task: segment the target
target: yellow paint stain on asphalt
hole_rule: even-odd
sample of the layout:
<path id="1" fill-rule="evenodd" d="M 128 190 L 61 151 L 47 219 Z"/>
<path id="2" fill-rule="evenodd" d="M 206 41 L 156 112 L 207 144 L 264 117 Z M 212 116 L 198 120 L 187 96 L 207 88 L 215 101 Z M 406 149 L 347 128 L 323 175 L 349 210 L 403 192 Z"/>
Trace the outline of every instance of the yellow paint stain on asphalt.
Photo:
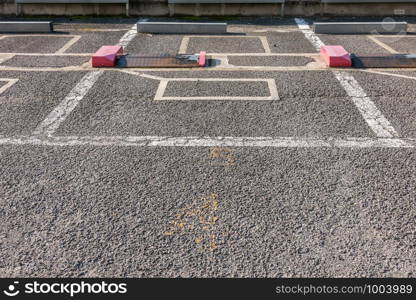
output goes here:
<path id="1" fill-rule="evenodd" d="M 209 156 L 211 159 L 211 165 L 218 166 L 223 166 L 227 167 L 232 166 L 236 164 L 236 159 L 234 154 L 234 150 L 230 148 L 220 147 L 211 147 Z"/>
<path id="2" fill-rule="evenodd" d="M 180 209 L 179 213 L 176 214 L 174 220 L 169 222 L 169 228 L 163 234 L 164 236 L 183 235 L 190 236 L 194 241 L 197 248 L 205 252 L 213 252 L 219 248 L 216 232 L 217 230 L 216 225 L 219 219 L 219 217 L 215 215 L 219 207 L 218 194 L 212 193 L 208 195 L 194 200 L 192 204 Z"/>

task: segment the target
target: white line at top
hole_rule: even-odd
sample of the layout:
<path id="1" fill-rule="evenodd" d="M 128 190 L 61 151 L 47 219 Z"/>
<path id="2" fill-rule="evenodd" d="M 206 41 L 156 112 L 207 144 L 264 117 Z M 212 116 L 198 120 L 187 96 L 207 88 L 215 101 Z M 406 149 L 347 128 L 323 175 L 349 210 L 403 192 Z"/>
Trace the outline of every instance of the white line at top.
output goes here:
<path id="1" fill-rule="evenodd" d="M 335 76 L 367 123 L 377 137 L 389 138 L 398 137 L 398 134 L 389 122 L 378 109 L 374 103 L 364 90 L 350 73 L 338 70 L 333 72 Z M 318 52 L 324 44 L 320 39 L 310 28 L 310 27 L 306 21 L 300 18 L 295 18 L 295 22 L 297 23 L 299 28 Z"/>
<path id="2" fill-rule="evenodd" d="M 59 127 L 72 112 L 104 72 L 102 69 L 98 71 L 93 71 L 86 74 L 70 92 L 59 105 L 52 110 L 48 115 L 37 127 L 32 134 L 35 136 L 51 136 Z M 120 40 L 118 44 L 124 47 L 126 47 L 137 34 L 136 25 L 134 25 Z"/>

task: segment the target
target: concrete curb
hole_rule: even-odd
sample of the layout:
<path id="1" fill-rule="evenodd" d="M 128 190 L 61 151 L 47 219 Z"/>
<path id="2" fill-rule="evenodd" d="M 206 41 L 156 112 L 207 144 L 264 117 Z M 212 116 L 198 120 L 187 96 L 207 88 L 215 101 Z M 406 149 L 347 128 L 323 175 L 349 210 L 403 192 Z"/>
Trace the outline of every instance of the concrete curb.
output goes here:
<path id="1" fill-rule="evenodd" d="M 53 32 L 53 23 L 51 22 L 31 22 L 18 21 L 14 22 L 0 22 L 0 32 L 7 33 L 32 33 L 49 32 Z"/>
<path id="2" fill-rule="evenodd" d="M 141 21 L 137 23 L 137 31 L 141 33 L 161 33 L 194 34 L 223 34 L 227 32 L 227 23 L 199 23 L 177 22 L 155 22 Z"/>
<path id="3" fill-rule="evenodd" d="M 322 23 L 316 22 L 313 26 L 315 33 L 340 34 L 382 34 L 380 33 L 396 34 L 400 33 L 405 34 L 407 31 L 407 22 L 326 22 Z"/>

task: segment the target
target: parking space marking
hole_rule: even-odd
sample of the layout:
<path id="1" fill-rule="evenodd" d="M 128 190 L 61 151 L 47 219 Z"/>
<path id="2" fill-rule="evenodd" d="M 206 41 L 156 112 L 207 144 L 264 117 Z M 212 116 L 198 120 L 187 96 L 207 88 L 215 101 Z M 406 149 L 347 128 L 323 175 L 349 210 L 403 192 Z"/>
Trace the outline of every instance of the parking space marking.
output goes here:
<path id="1" fill-rule="evenodd" d="M 303 19 L 299 18 L 295 18 L 295 21 L 299 28 L 306 38 L 314 47 L 319 52 L 321 47 L 325 45 L 324 44 L 321 40 L 311 29 L 308 23 Z"/>
<path id="2" fill-rule="evenodd" d="M 69 41 L 61 48 L 54 53 L 59 54 L 61 54 L 65 52 L 67 50 L 73 45 L 77 42 L 79 41 L 79 39 L 83 36 L 78 35 L 77 36 L 73 36 L 73 38 Z"/>
<path id="3" fill-rule="evenodd" d="M 0 53 L 0 64 L 14 57 L 15 55 L 16 54 L 10 53 Z"/>
<path id="4" fill-rule="evenodd" d="M 382 137 L 386 138 L 398 137 L 399 135 L 389 122 L 378 109 L 370 97 L 368 97 L 364 90 L 351 74 L 347 72 L 335 70 L 333 72 L 335 76 L 349 96 L 364 119 L 377 137 Z M 299 27 L 306 37 L 316 49 L 318 52 L 324 44 L 317 35 L 316 36 L 304 19 L 294 18 Z"/>
<path id="5" fill-rule="evenodd" d="M 390 76 L 395 77 L 407 79 L 416 80 L 416 77 L 412 76 L 403 75 L 401 74 L 397 74 L 393 73 L 385 72 L 374 70 L 363 69 L 362 72 L 365 72 L 375 74 Z"/>
<path id="6" fill-rule="evenodd" d="M 416 147 L 416 138 L 370 138 L 354 137 L 339 139 L 329 138 L 325 139 L 319 138 L 297 137 L 191 137 L 147 136 L 46 136 L 42 137 L 36 136 L 26 136 L 8 137 L 0 136 L 0 145 L 28 145 L 51 146 L 104 146 L 137 147 L 260 147 L 283 148 L 412 148 Z"/>
<path id="7" fill-rule="evenodd" d="M 67 42 L 63 47 L 55 52 L 56 53 L 62 53 L 79 40 L 82 36 L 80 35 L 76 35 L 66 34 L 62 35 L 52 34 L 31 34 L 33 35 L 25 34 L 8 34 L 0 37 L 0 40 L 3 39 L 11 37 L 47 37 L 62 38 L 66 38 L 71 37 L 72 39 Z"/>
<path id="8" fill-rule="evenodd" d="M 0 66 L 0 71 L 13 71 L 34 72 L 52 72 L 73 71 L 77 72 L 84 71 L 95 71 L 96 69 L 97 68 L 87 67 L 74 66 L 60 67 L 24 67 L 4 66 Z"/>
<path id="9" fill-rule="evenodd" d="M 122 46 L 123 48 L 127 47 L 127 46 L 137 35 L 137 27 L 135 23 L 130 30 L 127 31 L 121 38 L 118 43 L 118 45 Z"/>
<path id="10" fill-rule="evenodd" d="M 393 54 L 397 54 L 402 53 L 394 49 L 385 43 L 379 40 L 379 38 L 384 38 L 399 39 L 416 38 L 416 36 L 412 35 L 381 35 L 379 36 L 369 36 L 370 40 L 371 40 L 388 51 Z"/>
<path id="11" fill-rule="evenodd" d="M 35 136 L 48 136 L 52 135 L 71 113 L 88 92 L 94 84 L 104 72 L 102 69 L 98 71 L 93 71 L 86 74 L 56 108 L 50 112 L 46 118 L 38 126 L 32 133 Z M 119 40 L 119 45 L 126 47 L 137 34 L 136 25 L 135 25 Z"/>
<path id="12" fill-rule="evenodd" d="M 185 54 L 187 50 L 190 38 L 186 36 L 184 37 L 183 37 L 179 48 L 179 52 L 177 53 L 181 54 Z"/>
<path id="13" fill-rule="evenodd" d="M 383 69 L 370 70 L 352 70 L 348 73 L 340 69 L 331 70 L 351 98 L 353 102 L 372 130 L 376 133 L 376 137 L 364 138 L 351 137 L 347 138 L 281 137 L 211 137 L 189 136 L 182 137 L 160 136 L 55 136 L 54 134 L 59 126 L 71 113 L 103 73 L 107 71 L 113 71 L 118 69 L 100 69 L 72 67 L 68 68 L 34 68 L 4 67 L 0 66 L 0 70 L 17 71 L 89 71 L 54 110 L 40 123 L 31 136 L 14 136 L 10 137 L 0 136 L 0 145 L 30 145 L 53 146 L 75 146 L 92 145 L 96 146 L 167 147 L 256 147 L 301 148 L 305 147 L 320 148 L 411 148 L 416 147 L 416 138 L 398 138 L 394 129 L 379 111 L 372 101 L 350 73 L 357 71 L 371 72 L 385 75 L 411 79 L 416 79 L 415 77 L 384 72 Z M 163 100 L 187 100 L 191 99 L 202 100 L 214 99 L 210 97 L 163 97 L 168 81 L 266 81 L 269 86 L 271 97 L 279 98 L 274 79 L 226 78 L 167 78 L 141 73 L 146 71 L 155 73 L 156 69 L 147 69 L 134 68 L 127 70 L 118 71 L 160 81 L 155 98 Z M 262 42 L 265 53 L 218 53 L 217 55 L 227 58 L 227 56 L 305 56 L 317 58 L 318 53 L 267 53 L 268 42 L 266 36 L 257 36 Z M 81 56 L 88 56 L 92 53 L 63 53 L 69 48 L 68 44 L 72 39 L 60 49 L 61 53 L 10 53 L 0 54 L 4 59 L 17 55 L 35 55 L 52 56 L 56 55 Z M 310 29 L 309 25 L 301 19 L 297 19 L 299 29 L 318 50 L 323 43 Z M 327 68 L 283 67 L 273 67 L 266 71 L 305 71 L 328 70 Z M 125 47 L 137 34 L 135 24 L 120 40 L 119 44 Z M 264 67 L 251 66 L 231 68 L 224 65 L 219 69 L 210 69 L 215 71 L 264 70 Z M 0 81 L 7 81 L 7 84 L 0 88 L 0 94 L 19 80 L 15 78 L 0 78 Z M 189 67 L 179 69 L 157 69 L 157 71 L 175 72 L 182 71 L 189 71 Z M 211 71 L 207 68 L 199 68 L 192 71 Z M 250 97 L 235 97 L 239 100 L 250 100 Z M 71 35 L 59 36 L 52 35 L 56 37 L 67 37 Z M 0 40 L 8 36 L 0 36 Z M 412 71 L 415 69 L 407 69 L 404 71 Z M 40 36 L 53 36 L 51 35 L 36 35 Z M 217 36 L 222 38 L 231 36 Z M 187 44 L 182 49 L 187 49 Z M 199 36 L 205 38 L 208 36 Z"/>
<path id="14" fill-rule="evenodd" d="M 327 67 L 320 62 L 312 62 L 305 66 L 280 66 L 274 67 L 252 66 L 248 66 L 218 65 L 214 67 L 200 68 L 128 68 L 128 71 L 118 68 L 102 68 L 103 72 L 116 71 L 128 73 L 153 72 L 175 73 L 176 72 L 228 72 L 251 71 L 283 72 L 291 71 L 296 72 L 302 72 L 309 71 L 307 72 L 322 71 L 329 71 Z M 75 72 L 86 71 L 95 71 L 98 69 L 92 67 L 88 61 L 87 65 L 59 67 L 24 67 L 0 65 L 0 71 L 13 71 L 36 72 L 54 72 L 71 71 Z M 416 68 L 397 69 L 395 68 L 375 68 L 373 69 L 369 68 L 364 71 L 388 71 L 415 72 Z M 365 70 L 359 69 L 349 69 L 349 73 L 362 72 Z M 338 68 L 332 68 L 332 71 L 337 70 L 342 71 L 346 69 Z"/>
<path id="15" fill-rule="evenodd" d="M 354 78 L 353 76 L 345 72 L 337 71 L 333 71 L 334 74 L 357 108 L 369 126 L 378 137 L 398 137 L 399 135 L 395 130 L 390 123 L 378 109 L 370 97 L 368 97 L 364 90 Z"/>
<path id="16" fill-rule="evenodd" d="M 230 39 L 237 38 L 241 38 L 245 39 L 252 38 L 257 38 L 259 39 L 266 54 L 271 53 L 270 47 L 266 36 L 254 36 L 232 35 L 228 36 L 224 35 L 211 35 L 207 36 L 201 35 L 194 35 L 190 36 L 184 36 L 182 39 L 179 49 L 179 54 L 186 54 L 188 47 L 190 39 L 191 38 L 225 38 L 223 39 L 232 38 Z M 215 53 L 218 54 L 227 54 L 228 56 L 228 53 Z"/>
<path id="17" fill-rule="evenodd" d="M 159 76 L 150 75 L 148 74 L 144 74 L 139 72 L 131 71 L 123 69 L 118 69 L 115 71 L 117 71 L 128 74 L 142 77 L 156 80 L 161 81 L 167 79 Z"/>
<path id="18" fill-rule="evenodd" d="M 327 70 L 325 62 L 321 60 L 318 54 L 304 54 L 286 55 L 293 57 L 305 57 L 312 58 L 314 61 L 308 63 L 302 66 L 294 65 L 296 66 L 254 66 L 234 65 L 229 63 L 229 57 L 237 56 L 240 57 L 270 57 L 287 56 L 285 55 L 274 55 L 266 53 L 258 53 L 262 55 L 252 55 L 244 53 L 242 55 L 238 55 L 238 53 L 229 54 L 209 53 L 210 60 L 211 60 L 207 70 L 213 69 L 214 68 L 216 72 L 218 68 L 227 69 L 225 68 L 232 69 L 237 68 L 242 71 L 247 70 L 249 71 L 252 70 L 266 71 L 285 70 L 287 71 L 300 69 L 304 70 L 317 69 L 322 69 Z"/>
<path id="19" fill-rule="evenodd" d="M 15 56 L 15 55 L 22 56 L 36 56 L 34 57 L 41 56 L 91 56 L 94 54 L 92 53 L 60 53 L 56 52 L 54 53 L 0 53 L 0 56 L 6 55 L 10 55 Z"/>
<path id="20" fill-rule="evenodd" d="M 154 100 L 159 101 L 163 101 L 167 100 L 174 101 L 187 101 L 210 100 L 224 100 L 257 101 L 268 101 L 279 100 L 279 98 L 276 84 L 274 79 L 269 79 L 257 78 L 253 79 L 245 78 L 165 78 L 161 80 L 155 95 Z M 266 82 L 268 85 L 270 96 L 194 96 L 190 97 L 176 96 L 164 96 L 165 91 L 168 83 L 171 82 L 176 82 L 174 81 L 191 82 L 234 82 Z"/>
<path id="21" fill-rule="evenodd" d="M 274 79 L 260 78 L 191 78 L 168 78 L 157 76 L 140 73 L 132 71 L 124 70 L 118 70 L 121 72 L 133 75 L 160 81 L 159 85 L 154 97 L 154 100 L 159 101 L 171 100 L 176 101 L 180 101 L 184 100 L 187 101 L 210 100 L 236 100 L 257 101 L 264 100 L 268 101 L 273 100 L 278 100 L 280 99 L 278 95 L 277 87 Z M 166 89 L 169 82 L 176 82 L 174 81 L 191 82 L 199 81 L 206 82 L 225 82 L 223 81 L 232 82 L 266 82 L 268 85 L 270 96 L 251 97 L 247 96 L 240 96 L 236 97 L 230 96 L 214 96 L 192 97 L 165 97 L 164 94 Z"/>
<path id="22" fill-rule="evenodd" d="M 260 40 L 265 51 L 265 53 L 271 53 L 271 50 L 266 36 L 259 36 Z"/>
<path id="23" fill-rule="evenodd" d="M 38 126 L 33 132 L 33 135 L 52 135 L 57 129 L 60 125 L 75 108 L 102 74 L 103 74 L 103 71 L 88 72 L 71 91 L 57 107 L 53 110 L 50 113 Z"/>
<path id="24" fill-rule="evenodd" d="M 0 82 L 6 82 L 6 84 L 1 87 L 0 90 L 0 95 L 5 91 L 16 83 L 19 79 L 15 78 L 0 78 Z"/>
<path id="25" fill-rule="evenodd" d="M 368 38 L 375 43 L 389 52 L 393 54 L 397 54 L 400 52 L 398 52 L 386 44 L 377 39 L 377 37 L 375 36 L 367 36 L 367 38 Z"/>

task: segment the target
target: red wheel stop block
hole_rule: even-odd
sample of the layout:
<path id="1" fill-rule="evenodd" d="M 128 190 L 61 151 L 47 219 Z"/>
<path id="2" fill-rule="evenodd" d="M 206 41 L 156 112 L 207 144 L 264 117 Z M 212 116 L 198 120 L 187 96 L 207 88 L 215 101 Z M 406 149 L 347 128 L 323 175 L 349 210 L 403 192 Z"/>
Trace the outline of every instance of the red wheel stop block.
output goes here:
<path id="1" fill-rule="evenodd" d="M 114 67 L 116 63 L 117 56 L 119 56 L 123 55 L 123 47 L 121 46 L 115 45 L 117 46 L 102 46 L 92 57 L 92 67 Z"/>
<path id="2" fill-rule="evenodd" d="M 202 51 L 201 51 L 199 55 L 198 64 L 201 67 L 205 67 L 206 63 L 206 52 Z"/>
<path id="3" fill-rule="evenodd" d="M 320 50 L 320 55 L 322 59 L 326 62 L 327 66 L 332 67 L 351 67 L 352 63 L 350 55 L 342 46 L 322 46 Z"/>

